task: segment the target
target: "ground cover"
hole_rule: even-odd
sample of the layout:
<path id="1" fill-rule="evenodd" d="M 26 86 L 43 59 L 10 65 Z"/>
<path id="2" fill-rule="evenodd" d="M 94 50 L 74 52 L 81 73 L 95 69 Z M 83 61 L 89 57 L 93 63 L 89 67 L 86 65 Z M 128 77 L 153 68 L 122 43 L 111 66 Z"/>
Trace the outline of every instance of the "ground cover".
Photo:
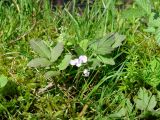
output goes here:
<path id="1" fill-rule="evenodd" d="M 152 0 L 136 0 L 132 2 L 125 2 L 122 0 L 98 0 L 93 3 L 85 2 L 85 8 L 81 9 L 76 6 L 76 1 L 63 7 L 58 6 L 52 9 L 50 3 L 45 1 L 19 0 L 11 0 L 13 1 L 2 0 L 0 3 L 0 89 L 0 118 L 12 120 L 23 119 L 35 120 L 44 119 L 48 120 L 61 119 L 81 119 L 111 120 L 114 119 L 160 119 L 160 54 L 159 50 L 160 40 L 159 26 L 160 26 L 159 8 L 160 2 Z"/>

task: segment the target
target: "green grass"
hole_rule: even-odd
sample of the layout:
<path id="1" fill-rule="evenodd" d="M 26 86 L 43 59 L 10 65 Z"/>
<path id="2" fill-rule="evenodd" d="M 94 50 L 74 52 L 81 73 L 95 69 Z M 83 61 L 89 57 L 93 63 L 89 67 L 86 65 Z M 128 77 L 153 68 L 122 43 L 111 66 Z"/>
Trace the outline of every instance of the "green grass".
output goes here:
<path id="1" fill-rule="evenodd" d="M 0 5 L 0 75 L 4 75 L 8 78 L 8 82 L 5 87 L 0 88 L 0 119 L 18 120 L 21 119 L 37 120 L 42 119 L 49 120 L 60 119 L 64 120 L 71 119 L 85 119 L 107 120 L 122 119 L 160 119 L 160 94 L 159 90 L 160 80 L 160 55 L 157 36 L 159 28 L 154 26 L 157 31 L 151 33 L 145 32 L 145 29 L 152 25 L 149 24 L 149 18 L 152 14 L 148 12 L 150 4 L 145 5 L 143 0 L 141 2 L 146 9 L 146 11 L 138 13 L 134 12 L 130 12 L 130 9 L 140 7 L 139 3 L 135 1 L 131 4 L 122 4 L 120 0 L 98 0 L 92 5 L 87 5 L 82 14 L 80 14 L 78 8 L 74 5 L 70 7 L 66 5 L 65 9 L 59 8 L 55 10 L 51 10 L 49 3 L 29 0 L 15 0 L 9 1 L 1 0 Z M 79 45 L 82 41 L 86 40 L 91 43 L 98 39 L 103 37 L 112 32 L 122 34 L 126 37 L 121 46 L 115 49 L 112 53 L 106 56 L 114 58 L 115 65 L 104 64 L 90 70 L 90 76 L 86 78 L 81 74 L 84 68 L 90 67 L 90 63 L 79 68 L 68 66 L 67 69 L 63 70 L 60 75 L 49 79 L 44 78 L 44 74 L 49 69 L 43 68 L 31 68 L 27 66 L 30 60 L 37 57 L 39 55 L 31 49 L 29 42 L 32 39 L 42 39 L 50 47 L 55 46 L 57 41 L 63 41 L 64 45 L 64 53 L 60 57 L 53 67 L 59 64 L 65 53 L 70 53 L 75 57 L 81 56 L 81 49 Z M 95 55 L 94 51 L 88 49 L 82 53 L 87 55 L 89 60 Z M 158 13 L 159 9 L 157 6 L 160 2 L 151 1 L 153 11 Z M 53 83 L 53 87 L 40 94 L 38 92 L 39 90 L 46 87 L 49 83 Z M 141 100 L 146 104 L 139 104 L 136 99 Z"/>

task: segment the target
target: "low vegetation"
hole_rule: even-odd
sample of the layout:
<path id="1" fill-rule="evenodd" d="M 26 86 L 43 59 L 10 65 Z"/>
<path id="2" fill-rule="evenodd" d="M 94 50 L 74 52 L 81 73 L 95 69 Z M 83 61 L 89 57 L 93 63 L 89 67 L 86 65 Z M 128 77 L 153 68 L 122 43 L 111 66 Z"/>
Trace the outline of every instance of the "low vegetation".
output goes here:
<path id="1" fill-rule="evenodd" d="M 14 0 L 10 1 L 2 0 L 0 2 L 0 79 L 0 119 L 5 120 L 17 120 L 21 119 L 36 120 L 42 119 L 47 120 L 64 119 L 79 120 L 93 119 L 97 120 L 132 119 L 158 120 L 160 117 L 160 23 L 159 8 L 160 2 L 155 0 L 135 0 L 132 2 L 125 2 L 122 0 L 98 0 L 91 4 L 87 0 L 85 8 L 81 8 L 76 5 L 76 1 L 70 2 L 63 7 L 58 5 L 52 9 L 50 3 L 46 1 L 42 2 L 38 0 Z"/>

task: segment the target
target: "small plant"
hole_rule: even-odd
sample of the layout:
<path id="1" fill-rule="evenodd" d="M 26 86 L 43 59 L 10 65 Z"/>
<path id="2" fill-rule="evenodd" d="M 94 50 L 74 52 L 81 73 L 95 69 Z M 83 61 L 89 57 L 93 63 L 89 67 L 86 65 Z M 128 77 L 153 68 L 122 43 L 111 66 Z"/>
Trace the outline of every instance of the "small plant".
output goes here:
<path id="1" fill-rule="evenodd" d="M 83 72 L 85 77 L 89 75 L 89 68 L 90 69 L 96 70 L 95 69 L 97 66 L 109 64 L 110 65 L 114 65 L 115 63 L 113 58 L 107 56 L 114 50 L 114 49 L 122 45 L 122 42 L 125 38 L 126 37 L 117 33 L 113 33 L 105 36 L 100 39 L 96 40 L 94 40 L 91 42 L 90 43 L 85 41 L 81 42 L 80 45 L 81 49 L 84 50 L 83 53 L 84 53 L 85 49 L 87 53 L 88 50 L 90 54 L 91 53 L 90 57 L 88 57 L 85 55 L 80 55 L 79 58 L 74 59 L 72 60 L 73 55 L 70 54 L 70 52 L 63 54 L 62 53 L 64 50 L 64 45 L 62 42 L 58 42 L 53 48 L 48 46 L 47 45 L 43 40 L 30 40 L 30 44 L 32 49 L 37 53 L 39 54 L 39 57 L 37 58 L 32 59 L 28 64 L 27 66 L 36 68 L 40 67 L 49 68 L 50 70 L 44 74 L 48 78 L 52 78 L 50 77 L 56 76 L 60 74 L 60 71 L 65 70 L 69 65 L 69 64 L 73 66 L 81 67 L 83 63 L 87 63 L 87 61 L 93 64 L 90 65 L 92 66 L 89 66 Z M 59 61 L 61 60 L 58 58 L 62 58 L 62 56 L 64 56 L 60 63 Z"/>
<path id="2" fill-rule="evenodd" d="M 134 105 L 132 101 L 132 103 L 131 103 L 130 99 L 124 97 L 126 96 L 122 93 L 119 94 L 121 95 L 119 95 L 122 100 L 120 103 L 121 104 L 117 107 L 117 111 L 116 111 L 112 114 L 109 115 L 109 118 L 123 118 L 128 115 L 130 115 L 130 116 L 136 112 L 138 113 L 141 114 L 137 117 L 142 119 L 147 118 L 151 117 L 149 116 L 155 117 L 153 116 L 158 116 L 159 114 L 159 109 L 155 110 L 157 103 L 158 102 L 156 96 L 152 94 L 149 90 L 147 90 L 144 88 L 140 88 L 136 96 L 135 95 L 133 101 L 134 99 Z M 134 110 L 134 106 L 135 104 L 136 111 L 135 111 Z M 139 111 L 140 109 L 141 112 L 139 113 Z M 117 97 L 118 99 L 118 94 Z"/>
<path id="3" fill-rule="evenodd" d="M 57 62 L 59 57 L 61 56 L 64 49 L 63 43 L 62 42 L 58 42 L 53 48 L 49 48 L 45 43 L 44 41 L 40 40 L 31 40 L 30 43 L 32 49 L 39 54 L 40 57 L 32 59 L 28 64 L 29 67 L 35 67 L 35 68 L 39 67 L 43 67 L 47 68 L 48 67 L 53 69 L 53 71 L 49 71 L 45 73 L 45 75 L 48 79 L 49 78 L 53 76 L 59 75 L 60 74 L 60 70 L 65 70 L 69 64 L 72 56 L 70 55 L 72 54 L 67 53 L 65 54 L 63 59 L 58 65 L 54 63 Z"/>
<path id="4" fill-rule="evenodd" d="M 149 17 L 147 25 L 147 27 L 148 28 L 144 29 L 144 31 L 152 34 L 153 36 L 154 34 L 154 37 L 158 46 L 160 46 L 160 18 L 159 13 L 152 12 Z"/>
<path id="5" fill-rule="evenodd" d="M 158 103 L 156 96 L 151 93 L 151 91 L 147 90 L 144 88 L 140 88 L 137 95 L 134 100 L 136 107 L 138 110 L 141 110 L 141 113 L 140 118 L 145 118 L 154 117 L 158 117 L 158 119 L 160 114 L 159 109 L 156 109 L 157 101 Z"/>
<path id="6" fill-rule="evenodd" d="M 150 0 L 135 0 L 135 2 L 137 6 L 133 7 L 135 8 L 131 8 L 127 10 L 126 10 L 122 13 L 122 17 L 126 19 L 133 20 L 139 18 L 137 19 L 141 19 L 141 21 L 145 22 L 146 25 L 147 23 L 147 28 L 143 29 L 144 31 L 149 33 L 154 36 L 155 39 L 158 46 L 160 46 L 160 26 L 159 28 L 160 24 L 160 18 L 159 14 L 160 14 L 158 11 L 154 11 L 154 7 Z M 144 17 L 143 19 L 141 18 Z"/>
<path id="7" fill-rule="evenodd" d="M 152 95 L 150 91 L 148 91 L 144 88 L 140 88 L 138 92 L 138 94 L 136 98 L 134 100 L 136 104 L 136 108 L 141 110 L 144 111 L 153 111 L 157 103 L 155 95 Z"/>
<path id="8" fill-rule="evenodd" d="M 125 38 L 125 36 L 123 35 L 121 35 L 117 33 L 113 33 L 109 34 L 105 36 L 100 39 L 93 41 L 92 40 L 89 46 L 89 48 L 92 52 L 92 56 L 93 56 L 92 58 L 93 64 L 92 66 L 94 67 L 96 63 L 101 64 L 107 65 L 105 64 L 114 65 L 115 65 L 114 59 L 108 55 L 111 54 L 113 50 L 114 50 L 118 47 L 122 45 L 122 43 Z"/>
<path id="9" fill-rule="evenodd" d="M 160 84 L 160 79 L 159 81 L 160 76 L 159 72 L 160 74 L 160 60 L 157 56 L 157 59 L 156 57 L 152 59 L 151 60 L 150 62 L 142 72 L 143 74 L 143 78 L 145 82 L 155 88 Z"/>

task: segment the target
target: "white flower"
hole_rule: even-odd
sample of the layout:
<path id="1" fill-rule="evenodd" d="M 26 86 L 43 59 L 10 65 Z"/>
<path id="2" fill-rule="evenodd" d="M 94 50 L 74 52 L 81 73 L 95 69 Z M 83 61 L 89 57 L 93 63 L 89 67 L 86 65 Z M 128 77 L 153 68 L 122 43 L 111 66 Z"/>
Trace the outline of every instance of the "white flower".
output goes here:
<path id="1" fill-rule="evenodd" d="M 76 64 L 77 67 L 80 67 L 81 66 L 81 62 L 79 60 Z"/>
<path id="2" fill-rule="evenodd" d="M 84 69 L 83 74 L 85 77 L 88 77 L 90 73 L 88 69 Z"/>
<path id="3" fill-rule="evenodd" d="M 79 61 L 82 63 L 86 63 L 87 61 L 87 56 L 83 55 L 79 56 Z"/>
<path id="4" fill-rule="evenodd" d="M 83 64 L 81 63 L 86 63 L 87 61 L 87 56 L 83 55 L 79 56 L 78 60 L 77 58 L 73 60 L 70 61 L 70 65 L 79 67 Z"/>
<path id="5" fill-rule="evenodd" d="M 80 59 L 73 59 L 75 60 L 71 60 L 70 63 L 73 67 L 74 66 L 80 67 L 81 65 L 81 61 L 78 60 Z"/>
<path id="6" fill-rule="evenodd" d="M 75 60 L 71 60 L 70 63 L 72 66 L 76 65 L 77 64 L 79 60 L 77 59 L 73 59 Z"/>

